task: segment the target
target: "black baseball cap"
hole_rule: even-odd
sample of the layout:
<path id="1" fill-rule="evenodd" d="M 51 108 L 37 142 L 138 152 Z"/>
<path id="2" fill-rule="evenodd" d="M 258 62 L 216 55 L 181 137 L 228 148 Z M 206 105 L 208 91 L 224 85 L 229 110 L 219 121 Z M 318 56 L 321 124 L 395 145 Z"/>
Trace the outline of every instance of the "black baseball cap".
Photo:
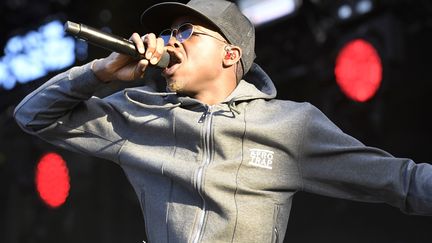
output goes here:
<path id="1" fill-rule="evenodd" d="M 229 1 L 221 0 L 191 0 L 186 4 L 175 2 L 166 2 L 153 5 L 143 12 L 141 16 L 141 23 L 150 31 L 157 34 L 163 30 L 169 28 L 174 20 L 183 16 L 192 16 L 210 23 L 217 28 L 223 36 L 227 39 L 229 43 L 240 47 L 242 51 L 241 63 L 243 68 L 243 75 L 248 72 L 255 58 L 255 30 L 253 24 L 249 21 L 247 17 L 243 15 L 237 5 Z"/>

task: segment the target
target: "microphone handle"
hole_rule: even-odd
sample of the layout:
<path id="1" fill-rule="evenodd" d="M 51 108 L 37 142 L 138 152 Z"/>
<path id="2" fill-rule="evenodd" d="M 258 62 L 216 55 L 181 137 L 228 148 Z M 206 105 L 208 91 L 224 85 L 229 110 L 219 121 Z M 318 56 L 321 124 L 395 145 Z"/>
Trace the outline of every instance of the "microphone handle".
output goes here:
<path id="1" fill-rule="evenodd" d="M 66 32 L 72 35 L 98 46 L 111 51 L 116 52 L 123 54 L 128 55 L 137 59 L 142 59 L 145 57 L 137 51 L 136 47 L 133 42 L 122 37 L 117 36 L 113 34 L 107 33 L 83 24 L 80 24 L 69 21 L 67 21 L 64 27 Z M 168 66 L 170 57 L 168 53 L 165 51 L 162 56 L 159 62 L 155 66 L 160 68 L 164 68 Z"/>

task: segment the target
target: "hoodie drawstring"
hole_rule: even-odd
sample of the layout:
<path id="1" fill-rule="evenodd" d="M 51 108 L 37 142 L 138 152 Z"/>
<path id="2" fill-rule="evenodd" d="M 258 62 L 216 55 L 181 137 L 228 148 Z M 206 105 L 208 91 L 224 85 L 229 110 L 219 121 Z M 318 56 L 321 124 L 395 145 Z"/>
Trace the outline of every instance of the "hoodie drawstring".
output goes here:
<path id="1" fill-rule="evenodd" d="M 175 108 L 181 106 L 181 103 L 171 104 L 167 104 L 162 106 L 160 105 L 149 105 L 142 103 L 136 101 L 129 97 L 128 92 L 129 90 L 126 89 L 122 91 L 127 100 L 132 103 L 144 108 L 157 109 L 170 109 Z M 158 96 L 163 96 L 176 95 L 176 93 L 159 93 L 140 90 L 135 89 L 132 91 L 142 93 L 147 95 Z"/>
<path id="2" fill-rule="evenodd" d="M 228 106 L 230 110 L 233 115 L 233 117 L 237 116 L 235 114 L 236 112 L 238 116 L 240 113 L 241 112 L 237 109 L 236 104 L 235 102 L 237 101 L 233 98 L 234 99 L 232 99 L 228 102 Z"/>

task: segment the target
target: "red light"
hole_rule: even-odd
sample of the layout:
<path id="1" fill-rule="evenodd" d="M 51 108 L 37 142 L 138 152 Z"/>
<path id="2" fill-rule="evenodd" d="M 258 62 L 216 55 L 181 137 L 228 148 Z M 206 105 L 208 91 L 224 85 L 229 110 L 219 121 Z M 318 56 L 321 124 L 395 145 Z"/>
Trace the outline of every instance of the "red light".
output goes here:
<path id="1" fill-rule="evenodd" d="M 382 64 L 380 56 L 372 44 L 362 39 L 355 39 L 346 44 L 339 53 L 336 60 L 335 72 L 336 80 L 345 95 L 347 95 L 352 100 L 360 102 L 365 102 L 374 96 L 381 84 L 382 78 Z"/>
<path id="2" fill-rule="evenodd" d="M 68 196 L 70 187 L 70 181 L 69 174 L 67 166 L 65 162 L 61 156 L 55 153 L 48 153 L 41 158 L 37 166 L 35 179 L 36 181 L 36 187 L 40 197 L 47 205 L 53 208 L 57 208 L 63 204 Z"/>

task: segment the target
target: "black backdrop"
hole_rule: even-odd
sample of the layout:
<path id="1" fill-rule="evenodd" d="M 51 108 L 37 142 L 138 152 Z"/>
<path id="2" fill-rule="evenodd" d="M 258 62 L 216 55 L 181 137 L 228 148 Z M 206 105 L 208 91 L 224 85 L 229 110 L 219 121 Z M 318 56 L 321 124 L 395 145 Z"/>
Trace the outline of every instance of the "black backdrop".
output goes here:
<path id="1" fill-rule="evenodd" d="M 432 5 L 427 1 L 378 1 L 372 13 L 345 21 L 338 20 L 335 14 L 337 5 L 344 1 L 316 1 L 305 1 L 299 11 L 293 16 L 257 28 L 257 61 L 273 79 L 278 89 L 278 98 L 310 102 L 319 108 L 347 133 L 352 135 L 368 145 L 380 147 L 398 157 L 409 157 L 420 163 L 432 161 L 429 149 L 432 132 L 430 113 L 432 77 L 429 71 L 432 64 L 429 58 L 432 53 Z M 72 153 L 56 148 L 22 132 L 12 120 L 12 111 L 20 99 L 56 73 L 27 84 L 19 85 L 12 90 L 0 90 L 0 242 L 12 243 L 49 242 L 142 242 L 145 238 L 144 222 L 134 193 L 122 171 L 113 163 Z M 432 219 L 428 217 L 403 215 L 399 210 L 383 204 L 369 204 L 328 198 L 299 192 L 295 198 L 285 242 L 379 242 L 390 243 L 432 242 Z M 98 28 L 109 26 L 115 34 L 127 37 L 133 32 L 142 30 L 138 22 L 141 11 L 157 1 L 134 1 L 32 0 L 7 0 L 0 3 L 1 29 L 0 44 L 2 48 L 11 36 L 24 33 L 53 18 L 85 23 Z M 347 41 L 356 37 L 362 37 L 372 42 L 377 48 L 383 60 L 384 70 L 383 84 L 374 98 L 365 103 L 356 103 L 345 97 L 334 81 L 333 67 L 339 48 Z M 49 151 L 56 151 L 66 159 L 70 171 L 71 187 L 69 198 L 63 206 L 57 209 L 50 209 L 41 202 L 34 188 L 34 167 L 39 157 Z M 92 59 L 108 55 L 106 51 L 89 46 L 89 59 L 75 62 L 78 66 Z"/>

